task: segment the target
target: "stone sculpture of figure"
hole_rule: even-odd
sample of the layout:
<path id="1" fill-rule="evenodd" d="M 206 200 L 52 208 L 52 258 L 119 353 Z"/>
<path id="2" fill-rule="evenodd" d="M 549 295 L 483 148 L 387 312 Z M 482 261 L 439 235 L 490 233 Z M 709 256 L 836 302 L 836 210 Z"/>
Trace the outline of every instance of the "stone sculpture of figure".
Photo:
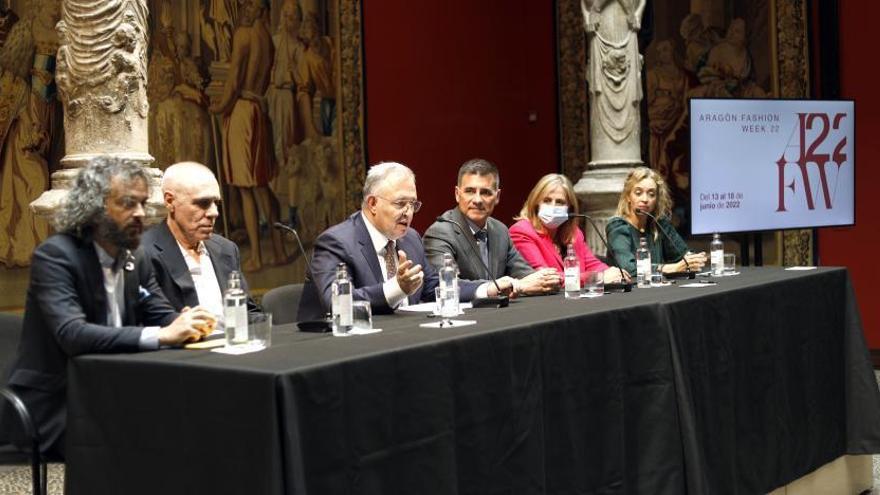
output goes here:
<path id="1" fill-rule="evenodd" d="M 659 172 L 663 177 L 668 179 L 673 157 L 668 152 L 667 147 L 676 137 L 676 133 L 683 126 L 687 113 L 687 99 L 688 79 L 686 73 L 678 64 L 675 56 L 673 43 L 669 39 L 651 44 L 647 51 L 647 97 L 648 123 L 650 131 L 649 152 L 651 167 Z"/>
<path id="2" fill-rule="evenodd" d="M 694 75 L 698 73 L 705 63 L 709 52 L 714 45 L 720 40 L 720 36 L 712 29 L 705 26 L 703 22 L 702 18 L 699 14 L 693 13 L 684 18 L 680 27 L 680 33 L 685 42 L 685 56 L 684 67 Z"/>
<path id="3" fill-rule="evenodd" d="M 241 193 L 243 215 L 250 246 L 249 257 L 241 264 L 245 271 L 259 270 L 263 263 L 260 248 L 259 207 L 270 226 L 279 220 L 279 208 L 277 200 L 268 184 L 277 174 L 272 145 L 271 126 L 267 116 L 265 94 L 269 85 L 274 49 L 271 37 L 262 15 L 263 8 L 261 0 L 243 0 L 238 13 L 240 22 L 233 35 L 233 43 L 228 76 L 222 96 L 211 107 L 210 111 L 223 115 L 223 129 L 222 166 L 224 179 Z M 273 265 L 288 263 L 281 235 L 277 229 L 270 229 L 274 254 Z"/>
<path id="4" fill-rule="evenodd" d="M 590 116 L 592 163 L 607 164 L 640 164 L 640 128 L 639 107 L 642 97 L 641 72 L 642 63 L 638 48 L 637 36 L 646 0 L 582 0 L 581 4 L 589 46 L 589 57 L 587 74 L 590 96 Z"/>
<path id="5" fill-rule="evenodd" d="M 691 96 L 712 97 L 726 97 L 759 98 L 766 96 L 766 92 L 754 83 L 753 78 L 752 59 L 748 50 L 745 21 L 741 17 L 731 21 L 725 37 L 709 51 L 706 63 L 698 72 L 698 76 L 701 86 L 691 92 Z"/>
<path id="6" fill-rule="evenodd" d="M 297 84 L 297 65 L 304 46 L 299 39 L 300 16 L 296 0 L 285 0 L 281 7 L 279 24 L 276 33 L 273 37 L 273 43 L 275 47 L 275 56 L 272 69 L 271 84 L 267 94 L 269 105 L 269 116 L 272 123 L 275 159 L 279 166 L 279 173 L 272 185 L 273 190 L 286 197 L 288 207 L 295 207 L 295 190 L 290 185 L 296 172 L 289 165 L 296 162 L 290 159 L 290 150 L 304 139 L 303 125 L 298 118 L 302 116 L 297 112 L 295 99 Z"/>
<path id="7" fill-rule="evenodd" d="M 49 157 L 55 140 L 60 140 L 62 129 L 53 71 L 58 43 L 55 26 L 59 19 L 59 6 L 57 0 L 42 0 L 29 3 L 30 9 L 12 28 L 0 52 L 0 262 L 8 267 L 29 265 L 33 249 L 48 236 L 48 224 L 30 211 L 29 204 L 40 196 L 49 186 Z"/>

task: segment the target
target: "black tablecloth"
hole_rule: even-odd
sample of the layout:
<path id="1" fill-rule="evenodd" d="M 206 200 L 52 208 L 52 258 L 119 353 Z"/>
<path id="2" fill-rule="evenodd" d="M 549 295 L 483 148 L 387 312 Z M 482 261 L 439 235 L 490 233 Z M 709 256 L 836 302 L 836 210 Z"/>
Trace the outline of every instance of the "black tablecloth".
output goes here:
<path id="1" fill-rule="evenodd" d="M 400 494 L 763 493 L 791 481 L 841 455 L 880 452 L 880 398 L 864 342 L 854 295 L 845 269 L 792 272 L 767 267 L 720 280 L 719 285 L 700 289 L 665 287 L 572 302 L 559 296 L 524 298 L 503 309 L 471 309 L 465 317 L 478 320 L 477 326 L 441 329 L 418 328 L 425 315 L 403 314 L 374 318 L 382 334 L 344 338 L 294 332 L 293 326 L 277 327 L 270 350 L 233 357 L 204 351 L 171 350 L 144 354 L 78 357 L 69 367 L 68 493 L 221 494 Z"/>

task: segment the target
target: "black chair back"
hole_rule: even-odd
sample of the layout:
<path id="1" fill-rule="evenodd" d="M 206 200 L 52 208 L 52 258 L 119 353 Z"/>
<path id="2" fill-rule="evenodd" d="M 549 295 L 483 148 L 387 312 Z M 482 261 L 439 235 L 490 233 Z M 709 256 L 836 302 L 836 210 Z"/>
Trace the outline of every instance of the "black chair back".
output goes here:
<path id="1" fill-rule="evenodd" d="M 17 353 L 18 346 L 21 336 L 23 319 L 20 315 L 8 313 L 0 313 L 0 387 L 5 387 L 9 369 Z"/>
<path id="2" fill-rule="evenodd" d="M 28 439 L 30 444 L 30 451 L 23 451 L 10 443 L 6 436 L 9 431 L 0 431 L 0 464 L 30 464 L 32 477 L 31 481 L 33 493 L 38 495 L 46 493 L 47 481 L 47 467 L 39 452 L 39 438 L 27 407 L 13 391 L 6 387 L 8 373 L 17 353 L 23 325 L 23 318 L 19 315 L 7 313 L 0 313 L 0 416 L 16 416 L 15 420 L 0 417 L 0 430 L 4 430 L 8 424 L 13 423 L 17 424 L 17 428 L 23 428 L 24 437 Z"/>
<path id="3" fill-rule="evenodd" d="M 304 284 L 291 284 L 274 288 L 266 292 L 263 296 L 261 306 L 265 312 L 272 313 L 273 317 L 273 325 L 278 325 L 296 322 L 299 303 L 302 295 Z"/>

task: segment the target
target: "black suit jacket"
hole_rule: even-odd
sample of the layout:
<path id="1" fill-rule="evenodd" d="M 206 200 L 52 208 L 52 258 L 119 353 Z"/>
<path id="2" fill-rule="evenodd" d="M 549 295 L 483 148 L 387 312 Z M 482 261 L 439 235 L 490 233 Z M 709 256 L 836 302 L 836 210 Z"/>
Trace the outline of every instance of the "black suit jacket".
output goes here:
<path id="1" fill-rule="evenodd" d="M 427 257 L 432 265 L 437 269 L 442 263 L 443 253 L 450 253 L 456 261 L 462 278 L 471 279 L 487 277 L 486 269 L 479 256 L 479 247 L 466 218 L 457 207 L 443 213 L 440 217 L 456 222 L 462 229 L 452 223 L 439 221 L 432 224 L 425 232 L 423 239 Z M 502 222 L 490 217 L 487 222 L 488 242 L 488 267 L 491 271 L 490 276 L 495 279 L 505 276 L 511 276 L 515 278 L 522 278 L 534 272 L 534 268 L 521 256 L 512 243 L 508 229 Z"/>
<path id="2" fill-rule="evenodd" d="M 370 301 L 372 312 L 376 314 L 392 313 L 393 309 L 387 303 L 383 289 L 384 281 L 378 259 L 363 217 L 359 210 L 343 222 L 324 231 L 316 241 L 310 266 L 311 276 L 307 277 L 299 307 L 298 321 L 320 319 L 331 309 L 331 290 L 337 264 L 345 263 L 354 288 L 353 299 Z M 410 304 L 434 300 L 434 291 L 439 283 L 437 273 L 427 260 L 420 237 L 414 229 L 408 228 L 406 234 L 397 241 L 397 249 L 404 251 L 409 259 L 424 268 L 424 284 L 408 298 Z M 463 280 L 459 283 L 461 300 L 466 301 L 473 299 L 477 288 L 483 281 L 471 281 Z"/>
<path id="3" fill-rule="evenodd" d="M 165 221 L 146 231 L 141 242 L 143 250 L 153 267 L 156 279 L 163 293 L 175 309 L 180 312 L 184 306 L 194 307 L 200 304 L 193 280 L 177 242 Z M 239 250 L 236 244 L 217 234 L 213 234 L 205 243 L 222 294 L 226 290 L 230 271 L 241 271 Z M 249 295 L 247 302 L 249 312 L 257 312 L 261 310 Z M 242 288 L 248 294 L 247 283 L 242 273 Z"/>
<path id="4" fill-rule="evenodd" d="M 162 294 L 156 282 L 150 265 L 139 250 L 131 254 L 124 273 L 125 303 L 123 326 L 118 328 L 107 325 L 107 300 L 102 270 L 90 235 L 83 238 L 67 234 L 57 234 L 50 237 L 36 249 L 33 256 L 22 333 L 17 355 L 8 377 L 8 384 L 22 399 L 31 411 L 42 438 L 41 449 L 59 449 L 66 422 L 66 372 L 69 358 L 79 354 L 137 352 L 143 326 L 164 326 L 171 323 L 178 315 Z M 10 414 L 4 413 L 4 427 L 9 428 Z"/>

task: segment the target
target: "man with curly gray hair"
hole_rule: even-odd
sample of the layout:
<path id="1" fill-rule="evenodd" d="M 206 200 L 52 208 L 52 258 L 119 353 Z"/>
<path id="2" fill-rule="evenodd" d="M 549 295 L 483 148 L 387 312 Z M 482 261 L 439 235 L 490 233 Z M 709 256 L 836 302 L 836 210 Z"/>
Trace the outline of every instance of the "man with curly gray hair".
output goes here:
<path id="1" fill-rule="evenodd" d="M 171 307 L 156 283 L 150 264 L 137 249 L 143 229 L 144 208 L 149 195 L 149 182 L 143 168 L 135 162 L 111 157 L 95 158 L 80 172 L 56 219 L 58 233 L 49 237 L 34 252 L 26 303 L 22 334 L 17 356 L 8 376 L 8 385 L 27 405 L 39 431 L 42 452 L 63 458 L 66 414 L 66 371 L 68 358 L 85 353 L 115 353 L 151 350 L 199 339 L 213 328 L 215 318 L 203 308 L 185 309 L 180 315 Z M 10 414 L 3 414 L 0 430 L 9 431 Z"/>

